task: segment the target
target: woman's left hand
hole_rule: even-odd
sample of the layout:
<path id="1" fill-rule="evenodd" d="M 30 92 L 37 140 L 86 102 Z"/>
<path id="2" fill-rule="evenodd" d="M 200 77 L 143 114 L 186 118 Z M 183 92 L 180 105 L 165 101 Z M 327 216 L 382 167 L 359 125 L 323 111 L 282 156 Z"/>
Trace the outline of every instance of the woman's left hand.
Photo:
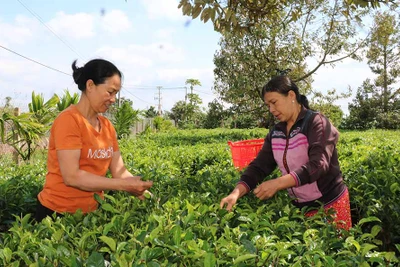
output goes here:
<path id="1" fill-rule="evenodd" d="M 258 198 L 261 200 L 269 199 L 269 198 L 273 197 L 278 190 L 279 190 L 278 183 L 277 179 L 272 179 L 262 183 L 253 191 L 257 198 Z"/>

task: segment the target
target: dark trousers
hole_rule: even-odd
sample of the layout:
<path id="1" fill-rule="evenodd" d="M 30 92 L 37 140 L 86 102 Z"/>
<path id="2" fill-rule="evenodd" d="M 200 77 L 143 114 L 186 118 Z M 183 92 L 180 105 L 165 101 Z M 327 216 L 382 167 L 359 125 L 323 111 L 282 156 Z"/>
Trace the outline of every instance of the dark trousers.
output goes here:
<path id="1" fill-rule="evenodd" d="M 53 214 L 55 213 L 57 217 L 62 217 L 63 215 L 52 210 L 42 205 L 38 199 L 37 203 L 37 207 L 35 216 L 35 220 L 38 222 L 42 222 L 41 221 L 48 216 L 52 218 L 53 218 Z"/>

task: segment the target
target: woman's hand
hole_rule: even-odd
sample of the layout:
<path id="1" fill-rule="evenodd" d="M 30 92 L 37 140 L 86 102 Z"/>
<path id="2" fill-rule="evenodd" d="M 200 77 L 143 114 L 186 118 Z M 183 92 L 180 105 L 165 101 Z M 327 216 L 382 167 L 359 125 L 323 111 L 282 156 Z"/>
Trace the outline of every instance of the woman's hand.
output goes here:
<path id="1" fill-rule="evenodd" d="M 145 198 L 144 193 L 149 192 L 148 189 L 153 185 L 153 181 L 142 181 L 140 176 L 134 176 L 123 179 L 124 183 L 124 191 L 125 191 L 133 195 L 138 197 L 139 199 L 143 199 Z"/>
<path id="2" fill-rule="evenodd" d="M 269 199 L 269 198 L 273 197 L 276 193 L 276 192 L 280 190 L 279 185 L 279 183 L 277 179 L 271 179 L 273 180 L 269 180 L 262 183 L 253 191 L 257 198 L 258 198 L 261 200 Z"/>
<path id="3" fill-rule="evenodd" d="M 256 196 L 257 197 L 261 200 L 269 199 L 275 195 L 277 191 L 289 188 L 295 186 L 296 186 L 296 182 L 293 176 L 289 174 L 284 175 L 278 178 L 269 180 L 262 183 L 253 191 Z"/>
<path id="4" fill-rule="evenodd" d="M 231 211 L 232 207 L 236 204 L 237 200 L 248 192 L 247 188 L 242 184 L 240 182 L 231 193 L 226 197 L 221 200 L 220 205 L 221 210 L 226 205 L 225 209 L 229 211 Z"/>
<path id="5" fill-rule="evenodd" d="M 231 211 L 232 208 L 236 203 L 239 197 L 239 194 L 234 192 L 233 192 L 226 197 L 221 200 L 220 205 L 221 210 L 226 205 L 225 209 L 229 211 Z"/>

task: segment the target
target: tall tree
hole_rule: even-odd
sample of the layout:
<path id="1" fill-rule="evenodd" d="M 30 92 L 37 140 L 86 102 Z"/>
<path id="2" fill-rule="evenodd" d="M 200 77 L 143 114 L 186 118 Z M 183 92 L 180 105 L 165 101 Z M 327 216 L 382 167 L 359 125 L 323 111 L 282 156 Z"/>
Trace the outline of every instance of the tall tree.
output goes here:
<path id="1" fill-rule="evenodd" d="M 349 115 L 345 118 L 344 122 L 343 127 L 347 129 L 355 129 L 360 130 L 369 129 L 377 126 L 377 115 L 379 111 L 379 105 L 375 97 L 372 97 L 372 93 L 374 92 L 374 86 L 369 78 L 363 82 L 363 83 L 357 90 L 356 94 L 352 102 L 348 104 L 349 111 Z"/>
<path id="2" fill-rule="evenodd" d="M 377 75 L 373 81 L 366 79 L 358 89 L 357 94 L 353 101 L 349 106 L 350 113 L 346 121 L 346 127 L 351 128 L 369 128 L 373 127 L 395 129 L 400 127 L 400 89 L 396 84 L 400 76 L 400 37 L 399 24 L 396 20 L 395 16 L 387 12 L 377 12 L 374 18 L 374 22 L 371 28 L 371 34 L 367 51 L 368 64 L 372 72 Z"/>
<path id="3" fill-rule="evenodd" d="M 371 71 L 377 75 L 377 77 L 374 82 L 375 88 L 377 90 L 376 95 L 381 100 L 382 110 L 385 114 L 392 109 L 391 105 L 396 101 L 397 101 L 400 94 L 400 88 L 393 87 L 396 83 L 400 75 L 400 23 L 396 22 L 395 16 L 387 12 L 383 13 L 379 12 L 375 15 L 374 24 L 371 29 L 372 32 L 369 43 L 369 48 L 367 54 L 368 63 Z"/>
<path id="4" fill-rule="evenodd" d="M 190 94 L 193 94 L 194 86 L 201 86 L 201 82 L 199 80 L 195 79 L 187 79 L 185 83 L 186 85 L 190 85 Z M 187 102 L 188 94 L 186 91 L 185 98 L 185 102 Z"/>
<path id="5" fill-rule="evenodd" d="M 341 11 L 344 7 L 339 0 L 332 1 L 316 0 L 297 1 L 289 8 L 281 11 L 277 20 L 273 21 L 269 18 L 261 20 L 241 36 L 234 33 L 224 33 L 220 43 L 221 49 L 215 54 L 214 61 L 216 67 L 214 71 L 215 75 L 215 90 L 220 96 L 223 101 L 231 104 L 242 112 L 249 112 L 254 114 L 254 121 L 264 116 L 267 111 L 260 97 L 260 89 L 269 79 L 278 74 L 287 73 L 299 86 L 303 94 L 311 92 L 312 75 L 323 65 L 336 63 L 348 57 L 359 58 L 357 53 L 364 44 L 365 39 L 355 37 L 358 29 L 361 25 L 355 20 L 349 20 Z M 294 22 L 290 14 L 291 7 L 301 9 L 299 16 Z M 352 12 L 352 16 L 362 16 L 364 12 L 356 11 Z M 312 66 L 308 66 L 307 62 L 314 62 Z"/>

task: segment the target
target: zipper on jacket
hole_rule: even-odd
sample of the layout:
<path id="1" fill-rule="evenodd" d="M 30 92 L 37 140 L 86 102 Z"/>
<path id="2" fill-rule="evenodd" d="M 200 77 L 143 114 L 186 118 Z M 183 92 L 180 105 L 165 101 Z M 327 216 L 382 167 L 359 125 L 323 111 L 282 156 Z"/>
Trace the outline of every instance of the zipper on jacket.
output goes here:
<path id="1" fill-rule="evenodd" d="M 288 166 L 286 158 L 289 142 L 289 138 L 291 130 L 290 130 L 288 135 L 286 137 L 286 144 L 283 156 L 283 160 L 282 160 L 284 167 L 288 174 L 290 173 L 290 170 Z M 291 186 L 290 189 L 293 195 L 297 198 L 296 194 L 295 194 L 293 189 Z"/>

